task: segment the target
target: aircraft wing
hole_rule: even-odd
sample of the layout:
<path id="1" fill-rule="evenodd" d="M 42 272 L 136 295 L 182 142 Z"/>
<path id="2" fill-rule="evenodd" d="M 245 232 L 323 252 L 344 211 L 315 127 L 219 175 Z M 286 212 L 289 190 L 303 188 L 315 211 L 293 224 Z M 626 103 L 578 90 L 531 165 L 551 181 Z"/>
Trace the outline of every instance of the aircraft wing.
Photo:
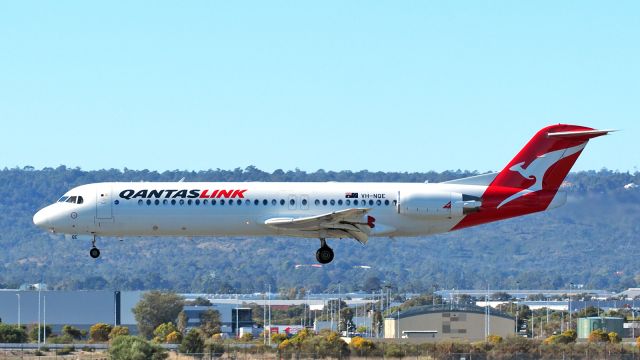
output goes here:
<path id="1" fill-rule="evenodd" d="M 282 230 L 303 231 L 315 231 L 320 233 L 325 232 L 333 234 L 341 234 L 345 237 L 353 238 L 364 244 L 367 242 L 371 230 L 375 225 L 375 218 L 366 215 L 370 209 L 366 208 L 351 208 L 328 213 L 308 217 L 290 218 L 272 218 L 265 221 L 266 225 Z"/>

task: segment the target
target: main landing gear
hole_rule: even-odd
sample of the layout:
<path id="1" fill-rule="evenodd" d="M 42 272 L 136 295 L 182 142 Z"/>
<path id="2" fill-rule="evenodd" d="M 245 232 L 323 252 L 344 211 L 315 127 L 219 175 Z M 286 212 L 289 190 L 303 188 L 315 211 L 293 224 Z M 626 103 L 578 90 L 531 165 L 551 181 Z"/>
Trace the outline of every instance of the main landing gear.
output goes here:
<path id="1" fill-rule="evenodd" d="M 96 240 L 96 236 L 97 235 L 93 234 L 92 247 L 89 253 L 91 257 L 95 259 L 99 257 L 100 255 L 100 250 L 95 246 Z"/>
<path id="2" fill-rule="evenodd" d="M 321 247 L 316 251 L 316 258 L 318 262 L 322 264 L 326 264 L 330 263 L 333 259 L 334 257 L 334 253 L 332 249 L 326 244 L 326 239 L 324 238 L 320 238 L 321 243 Z"/>

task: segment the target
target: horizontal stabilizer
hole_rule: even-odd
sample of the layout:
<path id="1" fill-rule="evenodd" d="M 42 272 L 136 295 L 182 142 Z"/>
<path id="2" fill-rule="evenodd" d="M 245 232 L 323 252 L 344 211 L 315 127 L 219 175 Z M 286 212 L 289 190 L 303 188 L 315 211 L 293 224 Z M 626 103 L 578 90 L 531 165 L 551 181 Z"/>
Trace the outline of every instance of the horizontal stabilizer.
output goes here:
<path id="1" fill-rule="evenodd" d="M 548 133 L 547 136 L 549 138 L 563 138 L 567 139 L 576 138 L 582 138 L 586 140 L 589 139 L 600 136 L 605 135 L 611 132 L 618 131 L 616 130 L 609 129 L 607 130 L 582 130 L 574 131 L 552 132 Z"/>

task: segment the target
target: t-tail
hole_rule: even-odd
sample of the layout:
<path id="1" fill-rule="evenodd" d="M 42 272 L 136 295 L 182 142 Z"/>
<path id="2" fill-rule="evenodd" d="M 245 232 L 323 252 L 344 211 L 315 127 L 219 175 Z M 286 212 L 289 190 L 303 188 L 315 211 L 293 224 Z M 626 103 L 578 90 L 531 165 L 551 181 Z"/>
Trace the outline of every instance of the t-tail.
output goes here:
<path id="1" fill-rule="evenodd" d="M 490 183 L 482 196 L 482 206 L 478 212 L 467 215 L 455 228 L 456 229 L 546 210 L 563 204 L 566 198 L 564 193 L 558 191 L 568 173 L 591 138 L 607 134 L 613 130 L 598 130 L 582 126 L 559 124 L 546 127 L 539 131 Z"/>

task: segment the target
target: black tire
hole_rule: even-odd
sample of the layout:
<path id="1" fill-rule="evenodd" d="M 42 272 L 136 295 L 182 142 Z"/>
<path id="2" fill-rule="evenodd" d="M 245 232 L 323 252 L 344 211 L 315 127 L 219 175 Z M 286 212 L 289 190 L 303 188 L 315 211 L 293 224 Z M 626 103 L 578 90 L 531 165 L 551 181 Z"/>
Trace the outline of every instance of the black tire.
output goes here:
<path id="1" fill-rule="evenodd" d="M 90 251 L 90 256 L 95 259 L 99 257 L 100 256 L 100 252 L 99 249 L 94 247 Z"/>
<path id="2" fill-rule="evenodd" d="M 318 262 L 322 264 L 326 264 L 330 263 L 333 259 L 334 258 L 334 254 L 333 250 L 329 247 L 328 246 L 326 247 L 322 247 L 317 250 L 316 254 L 316 258 Z"/>

